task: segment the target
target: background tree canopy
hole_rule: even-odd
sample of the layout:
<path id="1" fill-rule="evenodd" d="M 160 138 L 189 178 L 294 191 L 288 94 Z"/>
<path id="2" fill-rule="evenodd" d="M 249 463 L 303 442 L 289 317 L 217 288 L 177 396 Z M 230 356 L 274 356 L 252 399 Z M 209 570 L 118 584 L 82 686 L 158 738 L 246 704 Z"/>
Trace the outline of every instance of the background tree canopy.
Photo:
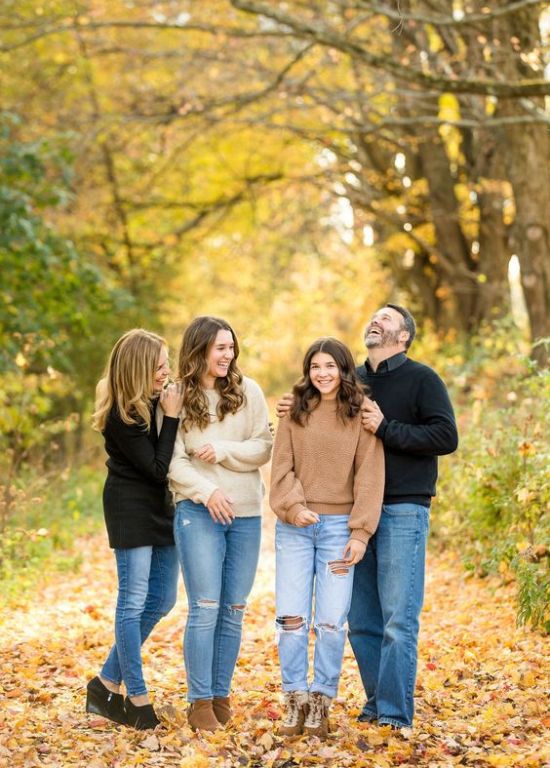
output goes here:
<path id="1" fill-rule="evenodd" d="M 55 225 L 90 255 L 108 280 L 130 292 L 144 317 L 154 317 L 174 299 L 163 319 L 178 328 L 197 310 L 197 302 L 236 315 L 246 334 L 254 316 L 253 335 L 265 340 L 281 309 L 288 325 L 310 337 L 303 320 L 324 297 L 324 329 L 358 331 L 353 319 L 389 296 L 399 296 L 437 327 L 466 337 L 484 321 L 509 310 L 508 268 L 513 255 L 519 263 L 533 341 L 549 336 L 550 269 L 548 232 L 550 141 L 544 99 L 550 92 L 550 83 L 544 76 L 549 15 L 540 16 L 545 3 L 521 1 L 370 3 L 355 0 L 303 3 L 210 0 L 206 2 L 4 2 L 1 18 L 4 105 L 21 116 L 17 137 L 54 139 L 70 130 L 75 162 L 71 204 L 54 214 Z M 349 297 L 360 280 L 364 301 L 348 306 Z M 343 295 L 347 319 L 338 318 L 338 295 Z M 547 359 L 544 345 L 533 351 L 540 363 Z M 245 295 L 247 301 L 228 299 L 227 291 Z"/>

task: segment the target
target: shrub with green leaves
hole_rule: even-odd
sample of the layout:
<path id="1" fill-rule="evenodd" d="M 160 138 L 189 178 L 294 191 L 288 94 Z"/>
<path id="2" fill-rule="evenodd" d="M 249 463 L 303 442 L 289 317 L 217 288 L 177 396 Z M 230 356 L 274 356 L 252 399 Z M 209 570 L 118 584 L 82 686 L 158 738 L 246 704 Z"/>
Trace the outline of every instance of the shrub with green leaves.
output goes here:
<path id="1" fill-rule="evenodd" d="M 550 485 L 548 481 L 550 414 L 550 372 L 537 369 L 527 358 L 509 354 L 503 339 L 509 339 L 509 332 L 496 329 L 490 337 L 491 344 L 485 344 L 470 367 L 463 365 L 454 382 L 460 385 L 455 392 L 461 437 L 459 450 L 450 460 L 442 462 L 438 499 L 434 505 L 433 526 L 435 540 L 452 546 L 463 554 L 467 567 L 479 575 L 499 572 L 507 579 L 513 574 L 518 586 L 518 621 L 550 632 Z"/>

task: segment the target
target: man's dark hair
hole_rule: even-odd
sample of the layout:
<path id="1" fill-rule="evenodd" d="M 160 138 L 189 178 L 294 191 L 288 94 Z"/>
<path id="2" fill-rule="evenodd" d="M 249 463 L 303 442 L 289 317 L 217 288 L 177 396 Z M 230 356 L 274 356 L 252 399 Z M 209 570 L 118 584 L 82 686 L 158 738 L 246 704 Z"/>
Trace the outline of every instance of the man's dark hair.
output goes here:
<path id="1" fill-rule="evenodd" d="M 414 339 L 416 334 L 416 323 L 412 314 L 405 308 L 399 305 L 388 303 L 384 305 L 395 310 L 403 317 L 403 328 L 409 333 L 409 337 L 405 344 L 405 349 L 408 350 Z"/>

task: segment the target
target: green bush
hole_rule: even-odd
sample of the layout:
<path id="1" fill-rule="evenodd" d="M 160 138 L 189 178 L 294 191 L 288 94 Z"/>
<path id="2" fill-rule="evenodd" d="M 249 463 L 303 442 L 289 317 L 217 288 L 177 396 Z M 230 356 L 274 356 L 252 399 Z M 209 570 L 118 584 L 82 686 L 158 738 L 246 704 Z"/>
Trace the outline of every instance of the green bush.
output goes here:
<path id="1" fill-rule="evenodd" d="M 496 330 L 486 339 L 468 365 L 463 365 L 454 379 L 461 440 L 458 453 L 442 464 L 438 498 L 434 507 L 434 540 L 461 551 L 467 567 L 480 576 L 499 572 L 504 579 L 515 578 L 518 588 L 518 622 L 550 633 L 550 485 L 547 477 L 549 461 L 548 436 L 550 429 L 550 372 L 536 369 L 526 358 L 508 353 L 509 334 Z"/>
<path id="2" fill-rule="evenodd" d="M 16 498 L 17 515 L 12 516 L 0 537 L 0 586 L 3 597 L 11 601 L 19 599 L 28 589 L 34 585 L 42 572 L 50 572 L 54 570 L 77 571 L 82 559 L 81 553 L 77 547 L 77 539 L 97 533 L 103 526 L 102 503 L 101 499 L 104 471 L 83 467 L 77 470 L 56 476 L 34 476 L 29 473 L 20 476 L 12 492 Z"/>

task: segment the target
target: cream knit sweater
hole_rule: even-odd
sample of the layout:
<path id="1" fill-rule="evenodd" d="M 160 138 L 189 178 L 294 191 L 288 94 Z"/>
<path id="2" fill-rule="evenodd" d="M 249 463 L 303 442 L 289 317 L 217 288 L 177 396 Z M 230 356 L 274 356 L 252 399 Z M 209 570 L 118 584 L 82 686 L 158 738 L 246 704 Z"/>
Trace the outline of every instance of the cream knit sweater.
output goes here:
<path id="1" fill-rule="evenodd" d="M 256 382 L 244 376 L 243 386 L 246 402 L 235 414 L 227 414 L 221 422 L 216 415 L 216 407 L 220 396 L 216 390 L 204 390 L 209 402 L 210 424 L 203 430 L 194 427 L 185 433 L 180 425 L 168 474 L 170 487 L 176 502 L 186 499 L 206 505 L 213 492 L 219 488 L 232 499 L 236 517 L 256 516 L 261 514 L 264 490 L 259 468 L 269 460 L 272 446 L 272 438 L 269 428 L 268 410 L 262 391 Z M 193 453 L 208 442 L 215 449 L 216 463 L 212 464 L 196 458 Z"/>
<path id="2" fill-rule="evenodd" d="M 292 524 L 300 510 L 308 509 L 322 515 L 348 514 L 351 537 L 366 543 L 377 527 L 381 513 L 384 485 L 384 454 L 382 442 L 362 427 L 360 414 L 343 424 L 337 414 L 335 400 L 321 400 L 305 426 L 301 426 L 286 416 L 279 421 L 274 449 L 271 474 L 270 505 L 281 521 Z"/>

